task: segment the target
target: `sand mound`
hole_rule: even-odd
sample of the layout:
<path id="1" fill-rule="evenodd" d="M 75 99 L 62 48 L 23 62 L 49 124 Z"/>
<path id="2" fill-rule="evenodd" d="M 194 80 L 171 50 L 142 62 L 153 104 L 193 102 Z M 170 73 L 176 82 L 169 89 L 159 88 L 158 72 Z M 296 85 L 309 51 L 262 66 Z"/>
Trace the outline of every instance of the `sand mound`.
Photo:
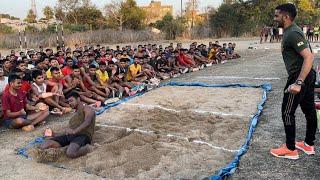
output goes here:
<path id="1" fill-rule="evenodd" d="M 58 161 L 61 158 L 63 158 L 63 155 L 66 159 L 65 152 L 65 148 L 52 148 L 43 150 L 38 147 L 40 146 L 36 146 L 34 147 L 33 147 L 28 150 L 28 154 L 31 158 L 37 162 L 42 163 L 49 163 Z"/>

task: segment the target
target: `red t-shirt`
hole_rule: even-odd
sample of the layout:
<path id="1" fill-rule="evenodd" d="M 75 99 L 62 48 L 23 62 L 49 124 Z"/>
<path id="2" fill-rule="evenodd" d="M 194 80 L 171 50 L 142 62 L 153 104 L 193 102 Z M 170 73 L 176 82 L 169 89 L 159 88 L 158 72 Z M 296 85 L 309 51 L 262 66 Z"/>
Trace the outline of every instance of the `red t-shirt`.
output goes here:
<path id="1" fill-rule="evenodd" d="M 27 81 L 22 81 L 22 84 L 20 89 L 23 93 L 27 94 L 31 89 L 31 83 Z M 8 91 L 10 86 L 8 83 L 5 87 L 4 91 Z"/>
<path id="2" fill-rule="evenodd" d="M 26 94 L 24 93 L 20 90 L 17 92 L 17 96 L 11 94 L 9 90 L 5 91 L 4 90 L 2 97 L 2 106 L 4 117 L 4 119 L 9 119 L 9 117 L 7 115 L 7 110 L 9 110 L 12 112 L 16 112 L 20 111 L 26 107 L 27 101 Z"/>
<path id="3" fill-rule="evenodd" d="M 106 62 L 107 60 L 108 59 L 104 56 L 102 57 L 101 58 L 101 62 Z"/>
<path id="4" fill-rule="evenodd" d="M 65 61 L 64 56 L 61 56 L 57 57 L 57 59 L 59 63 L 60 64 L 64 64 Z"/>
<path id="5" fill-rule="evenodd" d="M 64 66 L 66 67 L 62 68 L 62 70 L 61 70 L 63 75 L 66 76 L 72 74 L 73 70 L 73 69 L 68 66 Z"/>
<path id="6" fill-rule="evenodd" d="M 28 81 L 22 81 L 22 84 L 20 90 L 26 94 L 27 93 L 31 90 L 31 83 Z"/>

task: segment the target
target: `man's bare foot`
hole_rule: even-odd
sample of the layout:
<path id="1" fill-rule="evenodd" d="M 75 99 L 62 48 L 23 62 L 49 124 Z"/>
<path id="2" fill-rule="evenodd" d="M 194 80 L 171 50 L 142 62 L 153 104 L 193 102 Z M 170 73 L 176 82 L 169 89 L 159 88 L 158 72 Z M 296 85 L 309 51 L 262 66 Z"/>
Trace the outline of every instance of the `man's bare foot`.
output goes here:
<path id="1" fill-rule="evenodd" d="M 26 132 L 30 132 L 34 130 L 34 126 L 32 125 L 29 125 L 22 127 L 22 130 Z"/>

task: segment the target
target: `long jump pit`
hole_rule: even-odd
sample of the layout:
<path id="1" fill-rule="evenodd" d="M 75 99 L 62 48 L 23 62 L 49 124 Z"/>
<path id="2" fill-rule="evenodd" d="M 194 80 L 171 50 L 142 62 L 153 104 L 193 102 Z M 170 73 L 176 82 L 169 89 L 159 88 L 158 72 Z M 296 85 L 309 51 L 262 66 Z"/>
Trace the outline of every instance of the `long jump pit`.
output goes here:
<path id="1" fill-rule="evenodd" d="M 224 167 L 234 159 L 239 150 L 245 142 L 252 118 L 257 111 L 257 106 L 262 100 L 263 88 L 240 87 L 234 88 L 222 88 L 191 86 L 164 86 L 130 99 L 110 108 L 97 117 L 92 151 L 85 156 L 75 159 L 69 159 L 63 153 L 52 163 L 56 166 L 97 175 L 102 178 L 113 179 L 202 179 L 216 173 L 220 168 Z"/>

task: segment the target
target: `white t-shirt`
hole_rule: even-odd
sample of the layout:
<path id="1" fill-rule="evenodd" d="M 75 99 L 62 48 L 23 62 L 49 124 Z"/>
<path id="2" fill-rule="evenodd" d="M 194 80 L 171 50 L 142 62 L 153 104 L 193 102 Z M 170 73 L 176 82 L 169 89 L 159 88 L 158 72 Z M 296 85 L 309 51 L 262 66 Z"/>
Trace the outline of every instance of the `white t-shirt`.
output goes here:
<path id="1" fill-rule="evenodd" d="M 8 77 L 4 77 L 4 80 L 0 80 L 0 92 L 3 92 L 5 88 L 8 83 Z"/>
<path id="2" fill-rule="evenodd" d="M 112 60 L 114 63 L 118 62 L 118 59 L 114 57 L 113 56 Z"/>
<path id="3" fill-rule="evenodd" d="M 283 28 L 279 28 L 279 35 L 283 35 Z"/>
<path id="4" fill-rule="evenodd" d="M 306 34 L 307 32 L 307 27 L 305 25 L 303 28 L 303 33 Z"/>

